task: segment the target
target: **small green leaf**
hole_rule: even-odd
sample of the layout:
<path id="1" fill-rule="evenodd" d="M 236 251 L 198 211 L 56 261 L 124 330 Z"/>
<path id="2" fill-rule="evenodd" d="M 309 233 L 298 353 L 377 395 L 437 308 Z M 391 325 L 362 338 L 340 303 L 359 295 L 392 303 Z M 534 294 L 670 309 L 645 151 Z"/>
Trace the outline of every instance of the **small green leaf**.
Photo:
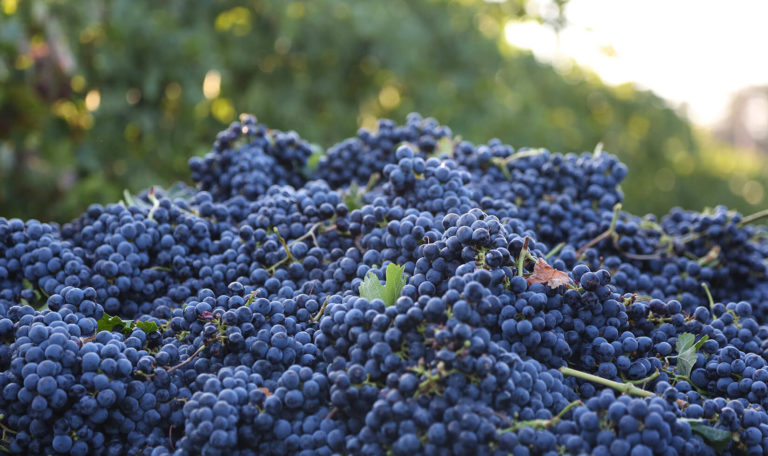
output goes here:
<path id="1" fill-rule="evenodd" d="M 688 422 L 693 432 L 699 435 L 703 438 L 713 447 L 717 450 L 724 450 L 730 442 L 732 442 L 734 437 L 733 432 L 723 429 L 715 428 L 704 423 L 704 422 L 697 420 L 693 420 L 683 419 L 683 421 Z"/>
<path id="2" fill-rule="evenodd" d="M 696 353 L 690 349 L 685 351 L 678 356 L 677 363 L 678 370 L 682 375 L 686 377 L 690 376 L 690 374 L 696 361 L 697 357 Z"/>
<path id="3" fill-rule="evenodd" d="M 400 297 L 402 289 L 406 283 L 406 279 L 404 275 L 404 267 L 393 263 L 390 263 L 387 268 L 386 273 L 386 283 L 384 287 L 384 301 L 387 306 L 394 305 L 395 301 Z"/>
<path id="4" fill-rule="evenodd" d="M 158 331 L 158 326 L 155 322 L 145 321 L 141 321 L 123 320 L 116 316 L 111 316 L 105 313 L 97 323 L 97 331 L 113 331 L 118 326 L 122 326 L 124 335 L 130 333 L 133 329 L 138 328 L 147 333 Z"/>
<path id="5" fill-rule="evenodd" d="M 688 333 L 682 333 L 678 338 L 676 345 L 676 349 L 678 353 L 680 353 L 693 346 L 695 341 L 695 335 Z"/>
<path id="6" fill-rule="evenodd" d="M 602 155 L 603 151 L 604 151 L 603 147 L 604 147 L 602 142 L 598 142 L 595 147 L 593 153 L 593 154 L 596 158 Z"/>
<path id="7" fill-rule="evenodd" d="M 114 326 L 120 326 L 127 327 L 126 322 L 116 316 L 111 316 L 105 313 L 104 313 L 102 317 L 98 320 L 97 325 L 97 331 L 113 331 Z"/>
<path id="8" fill-rule="evenodd" d="M 133 206 L 137 205 L 134 199 L 130 193 L 127 189 L 124 189 L 123 194 L 124 199 L 123 197 L 124 202 L 127 207 Z"/>
<path id="9" fill-rule="evenodd" d="M 684 376 L 689 377 L 694 365 L 698 361 L 697 349 L 707 340 L 706 336 L 701 339 L 699 343 L 695 343 L 695 335 L 688 333 L 683 333 L 678 338 L 676 343 L 677 357 L 677 370 Z"/>
<path id="10" fill-rule="evenodd" d="M 369 272 L 362 283 L 359 288 L 359 292 L 360 296 L 370 301 L 377 299 L 383 299 L 383 290 L 384 286 L 380 282 L 379 280 L 373 272 Z"/>
<path id="11" fill-rule="evenodd" d="M 146 333 L 149 333 L 153 332 L 158 331 L 158 326 L 155 322 L 147 321 L 136 321 L 134 326 L 142 330 Z"/>
<path id="12" fill-rule="evenodd" d="M 370 301 L 376 299 L 381 299 L 388 306 L 394 305 L 395 301 L 399 298 L 407 278 L 403 275 L 404 271 L 404 266 L 400 266 L 391 262 L 387 267 L 385 285 L 382 285 L 376 276 L 372 271 L 368 274 L 359 288 L 359 292 L 360 296 Z"/>

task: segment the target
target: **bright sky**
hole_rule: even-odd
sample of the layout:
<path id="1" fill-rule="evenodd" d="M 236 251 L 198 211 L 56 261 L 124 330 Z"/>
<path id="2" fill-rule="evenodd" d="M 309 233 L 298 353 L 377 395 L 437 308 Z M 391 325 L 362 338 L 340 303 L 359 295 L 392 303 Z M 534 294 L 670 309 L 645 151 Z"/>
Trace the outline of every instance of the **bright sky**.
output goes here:
<path id="1" fill-rule="evenodd" d="M 532 23 L 509 23 L 505 28 L 505 38 L 510 44 L 531 50 L 542 59 L 554 61 L 570 58 L 593 69 L 604 81 L 613 84 L 634 81 L 676 104 L 687 103 L 689 113 L 694 121 L 707 125 L 713 124 L 723 116 L 731 94 L 746 86 L 768 84 L 768 0 L 733 0 L 728 2 L 707 0 L 570 0 L 565 13 L 570 26 L 561 32 L 559 43 L 551 29 Z"/>

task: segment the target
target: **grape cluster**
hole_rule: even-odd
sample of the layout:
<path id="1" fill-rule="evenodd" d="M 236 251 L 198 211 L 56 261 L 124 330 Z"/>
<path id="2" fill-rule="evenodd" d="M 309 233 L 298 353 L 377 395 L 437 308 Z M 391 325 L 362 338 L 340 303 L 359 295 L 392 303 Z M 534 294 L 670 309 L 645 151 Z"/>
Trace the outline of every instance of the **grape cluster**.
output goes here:
<path id="1" fill-rule="evenodd" d="M 388 120 L 337 144 L 315 161 L 314 149 L 294 132 L 273 131 L 246 114 L 219 135 L 209 155 L 189 160 L 195 187 L 153 188 L 114 204 L 92 206 L 80 217 L 64 225 L 0 218 L 0 449 L 14 454 L 139 455 L 527 455 L 532 454 L 659 455 L 768 454 L 768 235 L 758 222 L 767 214 L 744 216 L 721 207 L 702 213 L 676 209 L 660 218 L 623 212 L 620 185 L 628 169 L 608 153 L 559 154 L 540 149 L 517 150 L 495 139 L 479 146 L 453 138 L 450 128 L 413 113 L 402 126 Z"/>
<path id="2" fill-rule="evenodd" d="M 239 122 L 232 123 L 229 128 L 218 134 L 212 151 L 203 158 L 193 158 L 190 162 L 192 177 L 199 187 L 209 192 L 215 199 L 227 199 L 240 194 L 252 200 L 268 191 L 270 186 L 286 184 L 300 187 L 304 180 L 301 171 L 312 152 L 308 143 L 299 137 L 296 132 L 284 132 L 268 129 L 265 125 L 257 123 L 256 118 L 250 115 L 243 115 Z"/>

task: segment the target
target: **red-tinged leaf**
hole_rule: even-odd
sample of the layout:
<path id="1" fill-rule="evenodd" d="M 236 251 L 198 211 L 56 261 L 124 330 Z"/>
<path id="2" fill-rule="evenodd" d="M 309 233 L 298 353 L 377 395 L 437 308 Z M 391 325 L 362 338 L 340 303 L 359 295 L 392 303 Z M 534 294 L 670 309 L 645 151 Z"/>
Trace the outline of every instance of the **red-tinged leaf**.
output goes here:
<path id="1" fill-rule="evenodd" d="M 570 278 L 565 272 L 557 270 L 551 266 L 542 258 L 539 258 L 534 266 L 534 270 L 532 274 L 526 278 L 527 282 L 529 285 L 537 283 L 546 284 L 552 288 L 556 288 L 562 285 L 568 285 L 570 282 Z"/>

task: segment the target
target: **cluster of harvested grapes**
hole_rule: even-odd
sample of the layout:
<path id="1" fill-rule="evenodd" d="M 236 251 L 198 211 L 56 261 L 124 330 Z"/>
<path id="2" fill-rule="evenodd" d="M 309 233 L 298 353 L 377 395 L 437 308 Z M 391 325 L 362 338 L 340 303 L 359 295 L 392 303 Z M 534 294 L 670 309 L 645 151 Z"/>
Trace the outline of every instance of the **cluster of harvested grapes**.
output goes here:
<path id="1" fill-rule="evenodd" d="M 209 155 L 189 161 L 195 188 L 153 189 L 111 205 L 92 205 L 81 217 L 65 225 L 0 218 L 0 449 L 13 454 L 132 455 L 562 455 L 691 455 L 768 453 L 768 233 L 758 222 L 768 213 L 746 217 L 721 207 L 702 213 L 674 210 L 661 219 L 622 212 L 620 185 L 628 169 L 607 153 L 560 154 L 538 149 L 515 150 L 495 139 L 482 146 L 456 140 L 448 127 L 413 113 L 402 126 L 386 119 L 321 153 L 296 134 L 272 130 L 246 115 L 219 134 Z"/>

